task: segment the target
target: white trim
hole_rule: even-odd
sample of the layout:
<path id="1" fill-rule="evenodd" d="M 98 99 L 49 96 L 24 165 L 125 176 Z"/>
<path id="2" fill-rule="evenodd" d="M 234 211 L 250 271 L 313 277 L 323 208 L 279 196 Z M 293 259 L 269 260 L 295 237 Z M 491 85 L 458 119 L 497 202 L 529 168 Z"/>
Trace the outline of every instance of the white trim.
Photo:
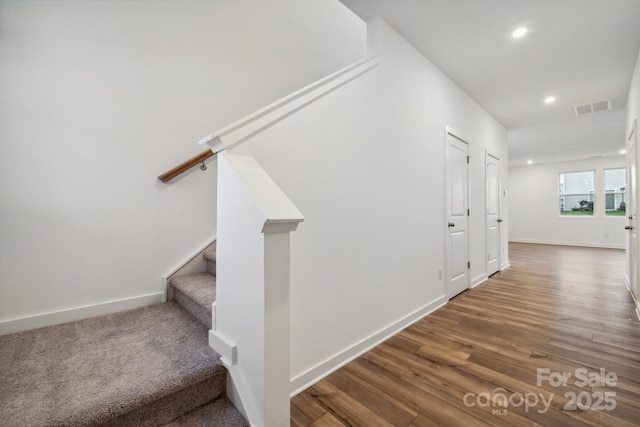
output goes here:
<path id="1" fill-rule="evenodd" d="M 626 274 L 624 275 L 623 276 L 623 281 L 625 285 L 626 288 L 631 296 L 633 301 L 634 301 L 635 311 L 636 317 L 637 315 L 638 320 L 640 320 L 640 300 L 636 299 L 636 298 L 632 291 L 631 291 L 629 279 Z"/>
<path id="2" fill-rule="evenodd" d="M 169 283 L 170 278 L 180 271 L 180 270 L 199 256 L 203 254 L 206 249 L 216 242 L 218 236 L 215 236 L 203 245 L 200 249 L 173 268 L 169 272 L 164 274 L 161 280 L 161 289 L 165 296 L 164 302 L 173 298 L 173 297 Z"/>
<path id="3" fill-rule="evenodd" d="M 229 339 L 221 335 L 215 330 L 209 330 L 209 346 L 219 354 L 221 355 L 221 361 L 227 369 L 231 366 L 237 364 L 237 345 L 229 340 Z"/>
<path id="4" fill-rule="evenodd" d="M 353 360 L 402 330 L 446 304 L 448 301 L 444 295 L 437 299 L 399 320 L 387 326 L 352 346 L 322 362 L 301 374 L 291 379 L 291 398 Z"/>
<path id="5" fill-rule="evenodd" d="M 589 247 L 609 249 L 625 249 L 625 245 L 609 245 L 592 243 L 574 242 L 547 241 L 529 239 L 509 239 L 509 242 L 520 243 L 546 244 L 550 245 L 571 246 Z"/>
<path id="6" fill-rule="evenodd" d="M 497 196 L 498 202 L 497 217 L 500 221 L 497 223 L 498 237 L 498 254 L 497 258 L 498 266 L 498 271 L 500 271 L 503 249 L 502 239 L 504 234 L 503 229 L 506 225 L 502 219 L 502 193 L 503 191 L 500 164 L 498 163 L 498 192 Z M 499 163 L 501 158 L 485 148 L 485 163 L 484 167 L 485 185 L 485 213 L 489 210 L 488 203 L 489 185 L 487 173 L 489 157 L 491 157 Z M 489 261 L 488 257 L 489 253 L 488 217 L 488 213 L 486 213 L 484 218 L 485 220 L 485 250 L 487 257 L 485 261 L 485 271 L 489 271 L 488 267 Z M 472 284 L 472 288 L 476 286 Z"/>
<path id="7" fill-rule="evenodd" d="M 247 140 L 270 127 L 309 104 L 338 88 L 378 65 L 380 61 L 380 54 L 373 54 L 303 88 L 214 133 L 207 136 L 198 142 L 202 145 L 207 144 L 215 153 L 230 148 Z"/>
<path id="8" fill-rule="evenodd" d="M 500 265 L 500 271 L 508 269 L 511 266 L 509 261 L 508 260 L 506 261 Z"/>
<path id="9" fill-rule="evenodd" d="M 625 274 L 623 276 L 623 282 L 628 291 L 630 291 L 630 284 L 628 275 L 627 275 L 625 271 Z"/>
<path id="10" fill-rule="evenodd" d="M 212 304 L 211 319 L 212 317 L 212 325 L 211 330 L 217 330 L 216 314 L 217 310 L 217 305 L 215 300 Z"/>
<path id="11" fill-rule="evenodd" d="M 449 208 L 447 204 L 449 196 L 448 191 L 450 162 L 448 138 L 450 136 L 466 145 L 467 162 L 465 170 L 465 183 L 464 195 L 466 202 L 467 213 L 470 211 L 470 161 L 471 157 L 470 152 L 470 144 L 468 139 L 464 138 L 450 126 L 445 126 L 444 174 L 445 196 L 445 215 L 446 221 L 449 221 Z M 450 295 L 451 290 L 449 281 L 450 273 L 449 259 L 448 258 L 450 242 L 450 232 L 445 230 L 445 244 L 444 248 L 445 260 L 445 265 L 444 269 L 445 273 L 444 286 L 445 292 L 448 298 L 452 298 L 456 295 Z M 470 237 L 471 223 L 470 216 L 467 214 L 465 233 L 465 263 L 469 266 L 470 258 Z M 467 284 L 466 290 L 471 288 L 471 269 L 468 267 L 466 276 Z M 485 245 L 485 257 L 486 255 L 486 243 Z"/>
<path id="12" fill-rule="evenodd" d="M 145 295 L 78 307 L 13 319 L 0 321 L 0 335 L 29 330 L 93 317 L 155 304 L 164 303 L 165 293 L 154 293 Z"/>
<path id="13" fill-rule="evenodd" d="M 470 289 L 473 288 L 474 288 L 482 283 L 487 280 L 489 276 L 485 273 L 484 273 L 479 276 L 471 280 Z"/>

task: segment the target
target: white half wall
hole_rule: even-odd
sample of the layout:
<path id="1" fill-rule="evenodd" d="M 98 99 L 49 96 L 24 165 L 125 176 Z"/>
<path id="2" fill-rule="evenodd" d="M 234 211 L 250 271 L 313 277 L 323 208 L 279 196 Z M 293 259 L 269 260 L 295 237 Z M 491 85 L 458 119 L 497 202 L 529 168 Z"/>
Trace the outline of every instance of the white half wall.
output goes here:
<path id="1" fill-rule="evenodd" d="M 509 233 L 510 241 L 618 248 L 625 248 L 625 233 L 626 217 L 605 216 L 604 169 L 627 167 L 624 155 L 609 158 L 511 167 L 509 171 L 508 197 L 510 214 Z M 574 172 L 595 170 L 595 201 L 594 216 L 561 216 L 559 210 L 559 174 L 563 172 Z"/>
<path id="2" fill-rule="evenodd" d="M 337 1 L 311 0 L 227 1 L 128 1 L 24 0 L 0 2 L 0 244 L 0 330 L 7 332 L 96 314 L 130 308 L 132 300 L 141 304 L 162 301 L 162 277 L 216 236 L 216 160 L 207 160 L 209 168 L 205 173 L 196 168 L 166 185 L 155 179 L 158 175 L 203 150 L 196 141 L 266 105 L 365 56 L 367 31 L 363 22 Z"/>
<path id="3" fill-rule="evenodd" d="M 449 125 L 470 143 L 471 219 L 471 278 L 485 275 L 485 218 L 484 151 L 489 150 L 507 164 L 506 130 L 381 19 L 369 22 L 370 52 L 379 51 L 382 59 L 378 66 L 234 149 L 230 152 L 254 157 L 305 216 L 305 223 L 291 237 L 291 359 L 292 391 L 303 388 L 363 351 L 444 303 L 444 283 L 438 276 L 438 268 L 444 267 L 445 223 L 444 190 L 445 128 Z M 506 183 L 506 166 L 501 177 Z"/>

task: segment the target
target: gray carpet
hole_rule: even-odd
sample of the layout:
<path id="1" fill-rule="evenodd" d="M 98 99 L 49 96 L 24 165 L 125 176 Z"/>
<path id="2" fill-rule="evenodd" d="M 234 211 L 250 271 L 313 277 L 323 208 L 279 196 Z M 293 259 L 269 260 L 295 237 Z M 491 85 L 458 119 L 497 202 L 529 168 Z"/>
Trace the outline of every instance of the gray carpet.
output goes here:
<path id="1" fill-rule="evenodd" d="M 163 425 L 184 414 L 213 401 L 224 394 L 226 373 L 217 356 L 207 344 L 207 329 L 175 303 L 171 302 L 134 310 L 0 337 L 0 424 L 4 427 L 106 425 Z"/>
<path id="2" fill-rule="evenodd" d="M 208 328 L 210 329 L 212 325 L 212 305 L 216 298 L 216 277 L 209 273 L 196 273 L 192 274 L 182 275 L 173 277 L 170 282 L 174 289 L 174 299 L 183 307 Z"/>
<path id="3" fill-rule="evenodd" d="M 206 405 L 178 418 L 164 427 L 249 427 L 249 423 L 243 417 L 235 408 L 229 400 L 225 398 L 221 398 L 210 404 Z"/>

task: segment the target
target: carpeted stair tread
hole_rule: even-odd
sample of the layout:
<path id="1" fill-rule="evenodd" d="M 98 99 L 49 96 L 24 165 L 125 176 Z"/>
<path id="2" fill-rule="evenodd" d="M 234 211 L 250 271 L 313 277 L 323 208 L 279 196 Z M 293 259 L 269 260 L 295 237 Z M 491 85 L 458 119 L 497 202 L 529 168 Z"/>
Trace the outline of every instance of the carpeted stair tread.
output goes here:
<path id="1" fill-rule="evenodd" d="M 162 425 L 197 407 L 210 402 L 224 394 L 226 374 L 217 354 L 207 345 L 207 329 L 176 303 L 170 302 L 128 311 L 4 336 L 0 336 L 0 414 L 3 427 L 42 426 L 73 426 L 103 424 L 124 426 L 131 425 Z M 206 389 L 207 396 L 201 396 Z"/>
<path id="2" fill-rule="evenodd" d="M 216 256 L 217 250 L 217 244 L 215 243 L 210 248 L 204 251 L 204 257 L 206 261 L 206 271 L 211 274 L 215 276 L 216 275 L 217 255 Z"/>
<path id="3" fill-rule="evenodd" d="M 192 411 L 165 425 L 164 427 L 249 427 L 250 425 L 247 421 L 237 410 L 227 398 L 221 398 L 211 403 L 203 406 Z"/>
<path id="4" fill-rule="evenodd" d="M 211 307 L 216 298 L 216 277 L 208 273 L 193 273 L 190 274 L 175 276 L 171 279 L 171 285 L 201 306 L 207 308 L 210 313 Z"/>
<path id="5" fill-rule="evenodd" d="M 170 282 L 174 289 L 173 294 L 173 299 L 184 308 L 208 329 L 212 328 L 212 304 L 215 300 L 216 294 L 216 277 L 208 273 L 194 273 L 184 275 L 174 276 Z"/>
<path id="6" fill-rule="evenodd" d="M 204 253 L 204 258 L 208 260 L 212 260 L 215 261 L 216 259 L 217 246 L 215 244 L 210 248 L 205 250 Z"/>

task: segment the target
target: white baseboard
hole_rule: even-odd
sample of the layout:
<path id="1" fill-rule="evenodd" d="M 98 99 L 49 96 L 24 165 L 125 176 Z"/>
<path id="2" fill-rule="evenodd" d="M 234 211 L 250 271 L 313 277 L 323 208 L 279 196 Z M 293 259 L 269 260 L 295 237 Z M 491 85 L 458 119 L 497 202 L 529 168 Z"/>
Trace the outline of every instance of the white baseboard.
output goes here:
<path id="1" fill-rule="evenodd" d="M 485 273 L 471 280 L 470 288 L 474 288 L 482 283 L 488 279 L 488 275 Z"/>
<path id="2" fill-rule="evenodd" d="M 526 243 L 541 244 L 554 245 L 569 246 L 592 247 L 596 248 L 617 249 L 625 249 L 625 245 L 611 245 L 596 243 L 572 242 L 550 241 L 545 240 L 525 239 L 510 239 L 509 242 L 518 243 Z"/>
<path id="3" fill-rule="evenodd" d="M 623 281 L 626 287 L 634 302 L 635 308 L 635 313 L 638 319 L 639 321 L 640 319 L 640 299 L 637 299 L 632 291 L 631 291 L 629 278 L 626 273 L 623 276 Z"/>
<path id="4" fill-rule="evenodd" d="M 366 338 L 352 346 L 322 362 L 291 380 L 292 397 L 314 384 L 338 369 L 407 327 L 439 308 L 445 305 L 448 301 L 445 295 L 439 298 Z"/>
<path id="5" fill-rule="evenodd" d="M 508 261 L 506 261 L 500 265 L 500 271 L 505 270 L 509 268 L 510 268 L 510 262 Z"/>
<path id="6" fill-rule="evenodd" d="M 4 335 L 38 328 L 73 321 L 140 307 L 164 302 L 165 294 L 162 292 L 141 296 L 84 306 L 67 309 L 14 319 L 0 321 L 0 335 Z"/>

